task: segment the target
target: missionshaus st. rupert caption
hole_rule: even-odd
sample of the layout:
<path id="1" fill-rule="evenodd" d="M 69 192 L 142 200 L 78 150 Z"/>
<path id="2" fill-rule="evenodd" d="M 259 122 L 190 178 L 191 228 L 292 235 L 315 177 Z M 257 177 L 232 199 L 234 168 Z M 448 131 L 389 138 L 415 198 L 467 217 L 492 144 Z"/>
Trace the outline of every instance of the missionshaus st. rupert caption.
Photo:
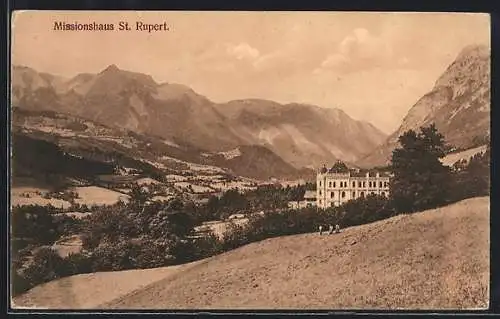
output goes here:
<path id="1" fill-rule="evenodd" d="M 131 24 L 129 22 L 123 21 L 118 22 L 118 24 L 110 23 L 98 23 L 94 22 L 90 23 L 83 23 L 77 22 L 71 23 L 56 21 L 54 23 L 53 30 L 56 31 L 142 31 L 150 33 L 160 31 L 168 31 L 171 29 L 164 20 L 162 23 L 147 23 L 140 21 L 135 21 L 135 23 Z"/>

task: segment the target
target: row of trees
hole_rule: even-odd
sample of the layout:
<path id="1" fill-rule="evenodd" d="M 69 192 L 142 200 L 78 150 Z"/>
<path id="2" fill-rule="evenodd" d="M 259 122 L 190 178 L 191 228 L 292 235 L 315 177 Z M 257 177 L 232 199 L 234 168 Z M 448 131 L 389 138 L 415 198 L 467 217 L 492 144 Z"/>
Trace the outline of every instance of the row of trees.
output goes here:
<path id="1" fill-rule="evenodd" d="M 267 185 L 260 186 L 253 190 L 242 193 L 235 189 L 226 190 L 220 197 L 214 196 L 209 197 L 208 203 L 197 208 L 200 217 L 200 221 L 217 220 L 223 220 L 232 214 L 253 212 L 265 210 L 274 210 L 283 209 L 287 207 L 289 201 L 293 201 L 302 199 L 306 189 L 306 185 L 293 186 L 282 187 L 278 185 Z"/>

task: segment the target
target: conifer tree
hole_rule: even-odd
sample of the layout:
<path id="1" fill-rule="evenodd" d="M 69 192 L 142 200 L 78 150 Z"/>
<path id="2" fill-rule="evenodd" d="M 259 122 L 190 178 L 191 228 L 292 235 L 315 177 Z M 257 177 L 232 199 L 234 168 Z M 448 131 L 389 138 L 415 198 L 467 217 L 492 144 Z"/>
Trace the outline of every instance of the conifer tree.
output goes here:
<path id="1" fill-rule="evenodd" d="M 399 142 L 401 146 L 393 151 L 392 158 L 391 168 L 393 175 L 390 185 L 391 189 L 390 193 L 395 209 L 399 212 L 412 212 L 437 207 L 448 202 L 449 198 L 449 190 L 452 182 L 450 169 L 441 163 L 440 158 L 445 156 L 447 148 L 443 135 L 439 133 L 434 124 L 427 127 L 421 127 L 418 133 L 413 130 L 409 130 L 399 137 Z"/>

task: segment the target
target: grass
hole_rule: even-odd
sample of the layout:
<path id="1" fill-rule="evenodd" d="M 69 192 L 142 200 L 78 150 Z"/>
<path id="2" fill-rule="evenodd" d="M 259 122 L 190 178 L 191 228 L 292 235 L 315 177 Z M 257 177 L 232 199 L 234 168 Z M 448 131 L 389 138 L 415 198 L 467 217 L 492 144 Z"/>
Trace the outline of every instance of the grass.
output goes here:
<path id="1" fill-rule="evenodd" d="M 75 187 L 74 191 L 78 193 L 79 198 L 76 199 L 75 202 L 83 205 L 84 204 L 88 206 L 95 205 L 112 205 L 116 203 L 121 199 L 125 202 L 128 201 L 129 196 L 127 195 L 104 188 L 93 186 L 86 187 Z"/>
<path id="2" fill-rule="evenodd" d="M 79 236 L 78 235 L 74 235 L 67 238 L 64 238 L 59 240 L 55 243 L 51 247 L 63 258 L 67 257 L 70 254 L 75 254 L 81 252 L 82 248 L 82 242 Z"/>
<path id="3" fill-rule="evenodd" d="M 11 205 L 14 206 L 18 205 L 20 206 L 29 205 L 33 205 L 48 206 L 49 204 L 57 208 L 69 208 L 72 204 L 69 202 L 64 200 L 52 198 L 48 199 L 41 197 L 49 191 L 48 189 L 35 187 L 13 187 L 11 190 Z"/>
<path id="4" fill-rule="evenodd" d="M 16 305 L 34 305 L 51 308 L 154 309 L 398 309 L 477 309 L 488 307 L 489 283 L 489 197 L 470 199 L 441 208 L 411 215 L 403 215 L 373 223 L 345 229 L 339 234 L 321 236 L 315 233 L 274 238 L 247 245 L 226 253 L 176 268 L 171 267 L 124 272 L 96 273 L 85 277 L 81 275 L 58 280 L 36 287 L 16 300 Z M 86 296 L 85 302 L 72 301 Z M 138 283 L 134 289 L 132 281 Z M 94 282 L 88 278 L 98 278 Z M 128 285 L 126 290 L 121 285 Z"/>
<path id="5" fill-rule="evenodd" d="M 446 156 L 441 160 L 444 165 L 451 166 L 456 162 L 460 160 L 464 159 L 467 161 L 469 161 L 471 157 L 478 153 L 484 153 L 488 147 L 485 145 L 459 152 L 449 154 Z"/>

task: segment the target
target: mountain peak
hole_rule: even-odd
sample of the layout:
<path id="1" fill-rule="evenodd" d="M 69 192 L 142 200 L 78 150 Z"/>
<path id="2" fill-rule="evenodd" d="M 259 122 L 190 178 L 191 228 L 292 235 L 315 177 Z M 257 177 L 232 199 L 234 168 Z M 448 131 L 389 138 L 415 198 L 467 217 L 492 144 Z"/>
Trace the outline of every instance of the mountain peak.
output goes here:
<path id="1" fill-rule="evenodd" d="M 472 44 L 463 48 L 458 55 L 456 60 L 460 60 L 467 57 L 489 57 L 490 53 L 490 48 L 488 45 L 482 44 Z"/>
<path id="2" fill-rule="evenodd" d="M 99 73 L 109 72 L 113 72 L 120 71 L 120 70 L 115 64 L 111 64 L 102 71 Z"/>

